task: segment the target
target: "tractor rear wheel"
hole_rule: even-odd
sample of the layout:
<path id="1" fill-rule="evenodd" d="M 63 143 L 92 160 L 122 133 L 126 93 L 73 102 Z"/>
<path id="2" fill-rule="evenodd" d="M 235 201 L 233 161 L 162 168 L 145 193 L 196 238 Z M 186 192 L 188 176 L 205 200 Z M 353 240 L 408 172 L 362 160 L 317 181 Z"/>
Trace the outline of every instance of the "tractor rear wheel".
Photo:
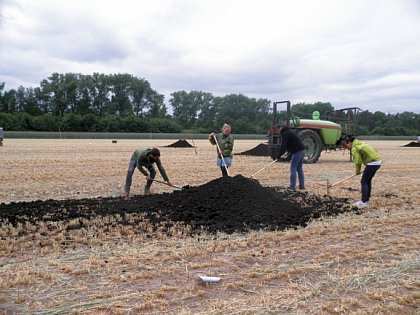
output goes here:
<path id="1" fill-rule="evenodd" d="M 318 133 L 310 129 L 306 129 L 299 132 L 299 136 L 305 146 L 306 150 L 306 154 L 304 159 L 304 163 L 310 164 L 315 163 L 317 162 L 320 156 L 323 149 L 323 143 Z"/>

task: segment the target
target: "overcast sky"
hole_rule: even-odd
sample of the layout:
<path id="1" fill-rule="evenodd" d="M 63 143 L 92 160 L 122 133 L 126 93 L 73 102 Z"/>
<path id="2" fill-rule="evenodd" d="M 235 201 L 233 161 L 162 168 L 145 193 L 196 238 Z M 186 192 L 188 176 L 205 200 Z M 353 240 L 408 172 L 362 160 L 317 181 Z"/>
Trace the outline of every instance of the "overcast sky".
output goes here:
<path id="1" fill-rule="evenodd" d="M 420 112 L 420 0 L 191 0 L 121 0 L 117 1 L 99 0 L 0 0 L 0 82 L 6 82 L 6 91 L 19 86 L 35 87 L 54 72 L 91 74 L 97 72 L 106 74 L 127 73 L 149 81 L 153 89 L 164 95 L 167 105 L 170 93 L 181 90 L 210 92 L 215 95 L 238 94 L 275 101 L 289 100 L 293 103 L 331 102 L 336 109 L 349 106 L 358 106 L 364 110 L 395 113 L 406 111 Z"/>

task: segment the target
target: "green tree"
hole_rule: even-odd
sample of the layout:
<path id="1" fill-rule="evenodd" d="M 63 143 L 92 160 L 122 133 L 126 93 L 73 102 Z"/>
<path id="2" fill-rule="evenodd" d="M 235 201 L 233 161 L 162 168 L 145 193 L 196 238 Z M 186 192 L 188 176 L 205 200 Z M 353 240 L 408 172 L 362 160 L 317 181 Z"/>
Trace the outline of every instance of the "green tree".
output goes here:
<path id="1" fill-rule="evenodd" d="M 148 132 L 149 130 L 149 124 L 146 118 L 142 117 L 138 117 L 134 115 L 130 115 L 123 118 L 123 131 L 128 132 Z"/>
<path id="2" fill-rule="evenodd" d="M 43 114 L 43 115 L 32 117 L 31 122 L 31 128 L 32 130 L 41 131 L 59 131 L 60 127 L 60 119 L 56 116 L 54 116 L 50 114 Z"/>
<path id="3" fill-rule="evenodd" d="M 93 100 L 91 95 L 92 79 L 91 75 L 78 75 L 77 87 L 76 112 L 81 115 L 85 115 L 94 114 L 93 105 Z"/>
<path id="4" fill-rule="evenodd" d="M 112 88 L 111 97 L 111 103 L 109 109 L 110 109 L 109 113 L 114 114 L 120 116 L 126 116 L 132 114 L 132 104 L 130 100 L 130 91 L 131 87 L 132 76 L 128 74 L 114 74 L 110 79 Z"/>
<path id="5" fill-rule="evenodd" d="M 217 109 L 216 118 L 216 122 L 219 129 L 225 122 L 231 125 L 233 132 L 238 133 L 244 132 L 245 133 L 252 133 L 256 132 L 256 126 L 262 121 L 266 121 L 270 119 L 270 101 L 265 99 L 256 100 L 255 98 L 249 98 L 241 94 L 238 95 L 232 94 L 224 97 L 218 97 L 214 99 L 215 107 Z M 236 125 L 237 123 L 239 127 L 239 131 Z M 246 128 L 245 124 L 250 124 Z"/>
<path id="6" fill-rule="evenodd" d="M 212 130 L 216 130 L 217 126 L 215 121 L 217 113 L 217 107 L 215 106 L 214 97 L 211 93 L 207 93 L 203 92 L 202 97 L 202 101 L 200 105 L 199 110 L 197 121 L 197 125 L 199 132 L 207 133 Z"/>
<path id="7" fill-rule="evenodd" d="M 3 103 L 3 99 L 5 84 L 5 82 L 0 82 L 0 114 L 1 112 L 5 112 L 7 111 L 3 109 L 5 109 Z"/>
<path id="8" fill-rule="evenodd" d="M 61 128 L 62 131 L 71 131 L 78 132 L 82 131 L 82 118 L 80 115 L 71 113 L 72 114 L 65 114 L 62 119 L 62 123 Z"/>
<path id="9" fill-rule="evenodd" d="M 130 98 L 133 105 L 133 111 L 136 116 L 144 116 L 145 112 L 152 106 L 152 97 L 151 97 L 154 92 L 151 88 L 149 83 L 145 80 L 136 78 L 132 78 L 130 85 Z"/>
<path id="10" fill-rule="evenodd" d="M 171 94 L 171 97 L 169 101 L 173 109 L 173 116 L 179 124 L 180 124 L 185 128 L 189 128 L 195 125 L 199 110 L 203 101 L 204 94 L 200 91 L 193 91 L 189 92 L 183 91 L 178 91 Z"/>
<path id="11" fill-rule="evenodd" d="M 50 77 L 41 81 L 41 87 L 42 93 L 45 97 L 45 98 L 48 103 L 49 111 L 54 115 L 62 117 L 65 113 L 68 107 L 68 101 L 66 97 L 66 93 L 64 90 L 63 80 L 64 76 L 57 73 L 53 73 Z"/>
<path id="12" fill-rule="evenodd" d="M 320 119 L 326 119 L 328 112 L 330 112 L 334 110 L 334 108 L 329 102 L 325 103 L 321 102 L 317 102 L 313 104 L 312 104 L 301 103 L 295 104 L 291 107 L 292 114 L 301 118 L 310 119 L 312 119 L 312 115 L 314 111 L 318 111 L 320 114 Z"/>
<path id="13" fill-rule="evenodd" d="M 17 94 L 16 90 L 12 89 L 11 90 L 4 92 L 3 96 L 2 97 L 2 112 L 11 113 L 16 113 L 18 105 L 17 104 Z"/>
<path id="14" fill-rule="evenodd" d="M 375 126 L 375 123 L 372 116 L 372 113 L 368 111 L 361 111 L 356 117 L 357 121 L 359 126 L 365 126 L 370 133 L 374 128 Z"/>
<path id="15" fill-rule="evenodd" d="M 42 115 L 44 113 L 39 105 L 37 90 L 33 88 L 27 88 L 25 92 L 24 112 L 28 113 L 29 115 L 36 116 Z"/>
<path id="16" fill-rule="evenodd" d="M 100 130 L 108 132 L 118 132 L 124 129 L 122 117 L 115 115 L 109 115 L 100 119 L 99 123 L 100 125 Z"/>
<path id="17" fill-rule="evenodd" d="M 162 118 L 149 118 L 149 132 L 162 133 L 177 133 L 181 132 L 182 127 L 173 120 L 174 119 Z"/>
<path id="18" fill-rule="evenodd" d="M 110 82 L 110 78 L 103 74 L 95 73 L 87 79 L 86 83 L 92 102 L 91 104 L 93 113 L 102 117 L 108 112 L 108 108 L 110 104 L 109 94 L 110 94 L 112 87 Z"/>
<path id="19" fill-rule="evenodd" d="M 95 132 L 100 131 L 99 117 L 93 114 L 89 114 L 81 116 L 81 121 L 80 123 L 81 127 L 81 131 L 88 132 Z"/>

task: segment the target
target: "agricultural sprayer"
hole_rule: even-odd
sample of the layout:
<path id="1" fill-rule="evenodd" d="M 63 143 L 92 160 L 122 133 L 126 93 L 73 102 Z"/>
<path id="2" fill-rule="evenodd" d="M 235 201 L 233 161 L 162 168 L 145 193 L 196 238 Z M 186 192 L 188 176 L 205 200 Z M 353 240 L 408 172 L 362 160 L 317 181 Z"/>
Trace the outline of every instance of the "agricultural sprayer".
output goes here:
<path id="1" fill-rule="evenodd" d="M 302 119 L 294 115 L 291 111 L 290 101 L 273 102 L 273 123 L 269 130 L 268 137 L 268 148 L 270 156 L 274 160 L 278 159 L 282 138 L 280 132 L 281 126 L 287 125 L 297 133 L 303 142 L 306 148 L 306 155 L 304 161 L 306 163 L 316 163 L 318 160 L 323 150 L 334 150 L 341 147 L 341 140 L 344 135 L 356 135 L 356 115 L 361 108 L 351 107 L 332 111 L 327 113 L 327 120 L 321 120 L 320 115 L 318 111 L 314 111 L 312 115 L 312 119 Z M 287 104 L 286 117 L 285 121 L 279 121 L 277 110 L 277 105 L 283 103 Z"/>

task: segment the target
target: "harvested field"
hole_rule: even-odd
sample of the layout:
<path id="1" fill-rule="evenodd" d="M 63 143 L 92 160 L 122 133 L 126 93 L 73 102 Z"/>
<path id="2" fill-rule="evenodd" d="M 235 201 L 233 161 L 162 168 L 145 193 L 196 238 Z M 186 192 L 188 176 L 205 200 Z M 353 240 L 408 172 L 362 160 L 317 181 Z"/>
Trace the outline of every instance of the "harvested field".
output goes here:
<path id="1" fill-rule="evenodd" d="M 257 175 L 255 181 L 247 178 L 272 161 L 267 157 L 235 155 L 230 179 L 221 179 L 219 170 L 214 165 L 215 149 L 205 140 L 196 140 L 197 154 L 189 149 L 165 147 L 172 141 L 119 140 L 115 145 L 106 140 L 6 140 L 0 151 L 0 203 L 0 309 L 4 313 L 53 314 L 103 314 L 168 313 L 187 314 L 230 313 L 263 314 L 270 313 L 319 314 L 362 313 L 417 314 L 420 303 L 420 214 L 418 190 L 420 181 L 415 171 L 420 153 L 410 148 L 401 147 L 402 141 L 371 141 L 381 154 L 385 163 L 375 178 L 371 206 L 362 212 L 353 210 L 348 205 L 359 198 L 358 178 L 350 179 L 330 190 L 331 197 L 325 196 L 327 180 L 333 183 L 352 174 L 355 168 L 348 160 L 347 152 L 324 152 L 318 164 L 304 165 L 308 192 L 289 193 L 284 190 L 288 182 L 288 164 L 276 163 Z M 157 146 L 161 148 L 162 161 L 174 185 L 189 187 L 181 191 L 155 182 L 152 188 L 156 194 L 146 197 L 138 195 L 127 201 L 120 198 L 129 160 L 133 151 L 141 146 Z M 235 152 L 242 152 L 255 147 L 260 141 L 235 140 Z M 145 177 L 136 171 L 133 181 L 132 193 L 142 192 Z M 199 274 L 221 277 L 221 282 L 213 285 L 200 283 L 195 277 Z"/>

